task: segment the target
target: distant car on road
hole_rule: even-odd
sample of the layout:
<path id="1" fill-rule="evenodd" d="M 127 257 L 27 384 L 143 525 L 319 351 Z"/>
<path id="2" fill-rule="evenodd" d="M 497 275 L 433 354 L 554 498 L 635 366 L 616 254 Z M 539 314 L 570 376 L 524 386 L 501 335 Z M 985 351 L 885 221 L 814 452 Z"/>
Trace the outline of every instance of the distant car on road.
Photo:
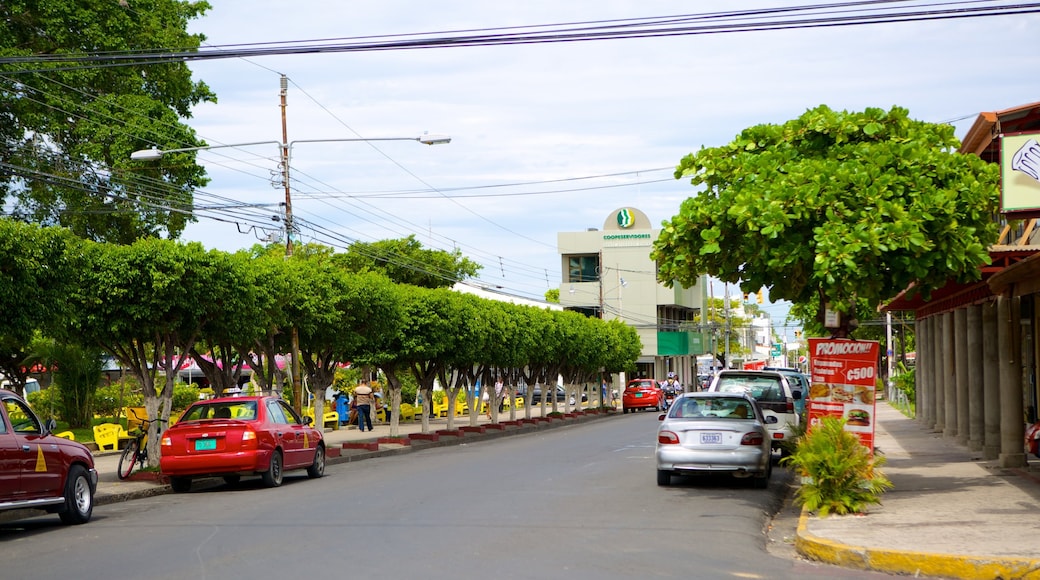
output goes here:
<path id="1" fill-rule="evenodd" d="M 542 387 L 540 385 L 533 387 L 531 402 L 533 404 L 540 404 L 542 400 Z M 567 398 L 565 388 L 557 384 L 554 390 L 556 401 L 560 403 L 564 402 Z M 526 398 L 527 385 L 520 385 L 516 387 L 516 397 Z M 582 393 L 582 401 L 587 402 L 587 394 Z M 572 399 L 571 404 L 576 403 Z M 547 401 L 551 403 L 551 398 Z"/>
<path id="2" fill-rule="evenodd" d="M 658 485 L 670 485 L 672 476 L 717 473 L 729 473 L 738 478 L 752 477 L 755 487 L 766 488 L 772 473 L 770 436 L 767 427 L 778 422 L 775 416 L 765 416 L 755 400 L 747 394 L 701 392 L 684 394 L 674 402 L 666 415 L 661 415 L 661 423 L 658 429 L 656 451 Z"/>
<path id="3" fill-rule="evenodd" d="M 642 378 L 629 381 L 622 395 L 622 407 L 624 413 L 641 409 L 664 410 L 665 406 L 663 389 L 652 379 Z"/>
<path id="4" fill-rule="evenodd" d="M 283 400 L 277 397 L 238 396 L 196 402 L 187 409 L 177 422 L 162 434 L 160 467 L 163 474 L 170 477 L 171 488 L 176 492 L 190 491 L 192 478 L 220 475 L 228 484 L 236 484 L 242 476 L 260 475 L 268 488 L 282 485 L 284 471 L 306 469 L 309 477 L 318 478 L 325 473 L 325 444 L 322 431 L 313 427 L 309 417 L 302 418 Z"/>
<path id="5" fill-rule="evenodd" d="M 10 390 L 0 390 L 0 511 L 23 509 L 39 509 L 58 514 L 63 523 L 80 524 L 88 522 L 91 518 L 98 478 L 91 452 L 82 444 L 51 434 L 55 426 L 53 419 L 42 422 L 20 396 Z"/>

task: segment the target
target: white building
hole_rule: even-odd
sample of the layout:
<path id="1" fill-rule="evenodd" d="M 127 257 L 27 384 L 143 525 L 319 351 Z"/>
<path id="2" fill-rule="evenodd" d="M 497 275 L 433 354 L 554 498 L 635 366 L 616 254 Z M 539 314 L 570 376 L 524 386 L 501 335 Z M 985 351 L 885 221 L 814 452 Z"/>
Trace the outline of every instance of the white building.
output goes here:
<path id="1" fill-rule="evenodd" d="M 608 320 L 619 319 L 636 329 L 642 342 L 642 354 L 638 361 L 639 375 L 663 380 L 669 372 L 676 372 L 685 385 L 693 384 L 696 376 L 696 356 L 705 352 L 705 346 L 697 327 L 704 298 L 703 283 L 691 289 L 677 285 L 670 289 L 658 283 L 656 263 L 649 258 L 652 246 L 659 233 L 642 211 L 634 208 L 620 208 L 608 214 L 601 229 L 593 228 L 580 232 L 558 232 L 558 248 L 561 258 L 562 282 L 560 288 L 560 304 L 567 309 L 579 311 Z"/>

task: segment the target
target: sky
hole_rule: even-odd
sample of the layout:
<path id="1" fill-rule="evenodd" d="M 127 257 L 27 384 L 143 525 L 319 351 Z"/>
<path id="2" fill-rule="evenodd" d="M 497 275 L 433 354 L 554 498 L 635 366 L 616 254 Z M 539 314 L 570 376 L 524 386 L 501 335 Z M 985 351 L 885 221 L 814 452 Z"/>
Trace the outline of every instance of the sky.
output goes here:
<path id="1" fill-rule="evenodd" d="M 903 106 L 918 120 L 953 123 L 961 138 L 979 113 L 1040 101 L 1040 15 L 1019 15 L 926 22 L 581 42 L 254 57 L 193 62 L 193 74 L 216 92 L 219 102 L 198 105 L 187 122 L 209 145 L 281 141 L 280 74 L 288 78 L 286 121 L 288 140 L 418 137 L 421 133 L 451 135 L 451 144 L 430 146 L 411 141 L 368 141 L 292 144 L 292 211 L 301 224 L 301 240 L 338 245 L 413 235 L 426 247 L 460 251 L 483 266 L 478 282 L 514 294 L 538 297 L 560 284 L 561 268 L 556 233 L 599 228 L 615 208 L 638 207 L 657 225 L 677 214 L 680 202 L 696 193 L 687 180 L 676 180 L 672 172 L 682 157 L 699 149 L 726 144 L 747 126 L 788 121 L 821 104 L 840 110 Z M 723 5 L 705 2 L 596 0 L 497 2 L 463 0 L 295 1 L 218 2 L 188 30 L 205 34 L 209 45 L 388 35 L 705 13 Z M 271 144 L 199 152 L 212 181 L 195 196 L 198 203 L 222 198 L 257 204 L 272 215 L 269 224 L 205 220 L 188 227 L 183 238 L 231 252 L 279 234 L 284 191 L 278 180 L 278 147 Z M 724 4 L 726 10 L 797 5 L 792 2 L 733 1 Z M 766 303 L 765 310 L 775 317 L 787 307 Z"/>

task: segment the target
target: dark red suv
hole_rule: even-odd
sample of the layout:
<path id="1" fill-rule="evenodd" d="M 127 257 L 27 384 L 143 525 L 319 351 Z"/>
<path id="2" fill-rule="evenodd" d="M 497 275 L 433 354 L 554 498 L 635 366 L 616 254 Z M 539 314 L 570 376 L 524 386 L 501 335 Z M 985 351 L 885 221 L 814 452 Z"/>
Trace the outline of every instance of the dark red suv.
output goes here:
<path id="1" fill-rule="evenodd" d="M 91 517 L 98 477 L 90 451 L 81 444 L 52 434 L 54 420 L 41 421 L 33 412 L 25 401 L 14 392 L 0 389 L 0 512 L 21 509 L 38 509 L 58 514 L 63 522 L 70 524 L 86 523 Z"/>

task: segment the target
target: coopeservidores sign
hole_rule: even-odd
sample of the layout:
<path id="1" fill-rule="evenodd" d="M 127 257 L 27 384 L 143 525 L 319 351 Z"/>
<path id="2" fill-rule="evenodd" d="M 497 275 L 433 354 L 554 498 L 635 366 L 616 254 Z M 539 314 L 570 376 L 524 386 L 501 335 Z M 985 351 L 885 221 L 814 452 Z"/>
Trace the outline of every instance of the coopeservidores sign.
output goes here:
<path id="1" fill-rule="evenodd" d="M 807 401 L 808 418 L 810 429 L 825 417 L 845 418 L 846 430 L 857 435 L 861 443 L 873 450 L 874 444 L 876 385 L 878 367 L 879 343 L 875 341 L 858 341 L 842 339 L 809 338 L 811 384 Z"/>

